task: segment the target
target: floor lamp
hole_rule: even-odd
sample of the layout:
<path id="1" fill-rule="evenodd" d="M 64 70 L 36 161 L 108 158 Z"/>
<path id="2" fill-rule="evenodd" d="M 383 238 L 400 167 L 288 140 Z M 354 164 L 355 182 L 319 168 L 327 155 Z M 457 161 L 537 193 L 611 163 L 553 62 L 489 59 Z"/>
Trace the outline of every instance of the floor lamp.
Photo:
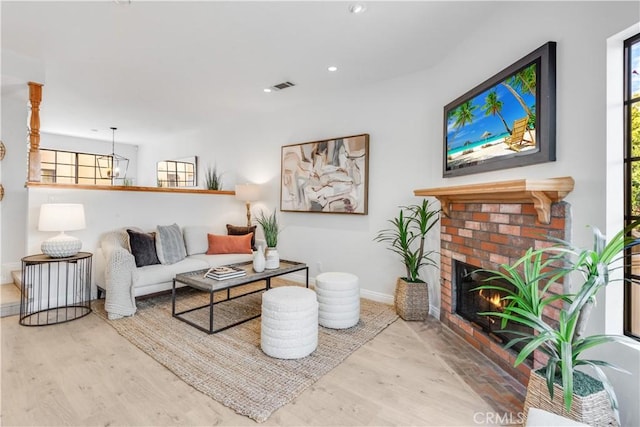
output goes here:
<path id="1" fill-rule="evenodd" d="M 244 201 L 246 205 L 247 227 L 251 227 L 251 218 L 250 203 L 259 199 L 259 186 L 256 184 L 248 184 L 239 184 L 235 186 L 235 197 L 239 200 Z"/>

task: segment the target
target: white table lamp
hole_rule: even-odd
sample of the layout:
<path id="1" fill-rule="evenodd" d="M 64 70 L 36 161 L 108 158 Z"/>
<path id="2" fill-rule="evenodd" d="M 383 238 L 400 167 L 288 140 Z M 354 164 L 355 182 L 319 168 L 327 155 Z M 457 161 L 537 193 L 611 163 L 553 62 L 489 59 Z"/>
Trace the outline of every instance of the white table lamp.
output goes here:
<path id="1" fill-rule="evenodd" d="M 236 199 L 246 202 L 247 218 L 247 227 L 251 227 L 251 221 L 250 202 L 255 201 L 259 199 L 259 186 L 256 184 L 239 184 L 235 186 L 235 193 Z"/>
<path id="2" fill-rule="evenodd" d="M 59 231 L 60 234 L 44 241 L 41 246 L 42 253 L 54 258 L 70 257 L 78 253 L 82 246 L 81 240 L 75 237 L 65 234 L 65 231 L 71 231 L 84 229 L 86 225 L 85 221 L 84 208 L 82 204 L 42 204 L 40 210 L 40 214 L 38 228 L 41 231 Z"/>

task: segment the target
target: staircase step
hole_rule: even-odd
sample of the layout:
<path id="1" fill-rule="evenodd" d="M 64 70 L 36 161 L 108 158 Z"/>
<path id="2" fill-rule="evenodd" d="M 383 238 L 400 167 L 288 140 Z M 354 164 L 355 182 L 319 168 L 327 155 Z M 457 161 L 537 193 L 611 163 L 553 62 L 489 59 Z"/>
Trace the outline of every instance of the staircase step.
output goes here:
<path id="1" fill-rule="evenodd" d="M 0 285 L 0 317 L 12 316 L 19 314 L 20 308 L 20 290 L 12 283 L 8 283 Z"/>
<path id="2" fill-rule="evenodd" d="M 13 271 L 11 272 L 11 276 L 13 280 L 13 283 L 18 289 L 20 292 L 21 286 L 22 277 L 22 273 L 19 269 L 18 271 Z"/>

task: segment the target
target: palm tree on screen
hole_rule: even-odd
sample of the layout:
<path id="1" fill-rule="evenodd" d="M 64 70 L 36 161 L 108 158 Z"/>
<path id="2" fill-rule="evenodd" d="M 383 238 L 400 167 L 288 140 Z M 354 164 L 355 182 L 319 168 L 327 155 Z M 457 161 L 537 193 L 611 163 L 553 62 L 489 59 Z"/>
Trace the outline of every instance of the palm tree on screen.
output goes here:
<path id="1" fill-rule="evenodd" d="M 451 117 L 455 120 L 453 125 L 456 130 L 452 139 L 455 139 L 455 137 L 461 128 L 468 124 L 473 122 L 474 116 L 474 112 L 478 107 L 472 104 L 471 101 L 466 101 L 454 110 Z"/>
<path id="2" fill-rule="evenodd" d="M 536 89 L 536 64 L 533 64 L 528 67 L 511 76 L 501 83 L 516 99 L 528 116 L 531 117 L 532 113 L 530 109 L 526 104 L 520 93 L 527 93 L 535 95 Z"/>
<path id="3" fill-rule="evenodd" d="M 503 107 L 503 103 L 498 97 L 496 90 L 491 90 L 487 95 L 485 99 L 485 104 L 480 108 L 485 112 L 485 116 L 493 115 L 497 115 L 499 117 L 508 133 L 511 133 L 511 129 L 509 128 L 507 123 L 501 113 Z"/>

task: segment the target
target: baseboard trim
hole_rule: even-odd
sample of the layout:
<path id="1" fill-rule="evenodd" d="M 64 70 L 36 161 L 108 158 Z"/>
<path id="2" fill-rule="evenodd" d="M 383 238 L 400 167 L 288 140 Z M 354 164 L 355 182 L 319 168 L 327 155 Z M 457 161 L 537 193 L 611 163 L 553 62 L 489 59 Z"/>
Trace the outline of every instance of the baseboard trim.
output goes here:
<path id="1" fill-rule="evenodd" d="M 392 295 L 382 293 L 365 289 L 360 290 L 361 297 L 371 300 L 383 303 L 390 305 L 394 305 L 394 296 Z"/>
<path id="2" fill-rule="evenodd" d="M 286 275 L 286 279 L 294 282 L 299 283 L 304 285 L 306 281 L 306 275 L 304 274 L 303 274 L 294 273 Z M 309 277 L 309 287 L 315 287 L 315 278 Z M 282 278 L 285 278 L 283 275 Z"/>
<path id="3" fill-rule="evenodd" d="M 0 305 L 0 318 L 18 315 L 20 312 L 20 302 L 16 302 L 18 303 L 14 303 L 4 304 Z"/>
<path id="4" fill-rule="evenodd" d="M 386 294 L 361 288 L 360 293 L 361 297 L 371 300 L 391 305 L 395 304 L 393 295 Z M 303 274 L 287 274 L 287 279 L 297 283 L 304 284 L 307 277 Z M 315 277 L 309 277 L 309 287 L 313 289 L 315 286 Z"/>
<path id="5" fill-rule="evenodd" d="M 433 317 L 439 320 L 440 318 L 440 311 L 439 307 L 434 306 L 430 305 L 429 308 L 429 314 Z"/>

